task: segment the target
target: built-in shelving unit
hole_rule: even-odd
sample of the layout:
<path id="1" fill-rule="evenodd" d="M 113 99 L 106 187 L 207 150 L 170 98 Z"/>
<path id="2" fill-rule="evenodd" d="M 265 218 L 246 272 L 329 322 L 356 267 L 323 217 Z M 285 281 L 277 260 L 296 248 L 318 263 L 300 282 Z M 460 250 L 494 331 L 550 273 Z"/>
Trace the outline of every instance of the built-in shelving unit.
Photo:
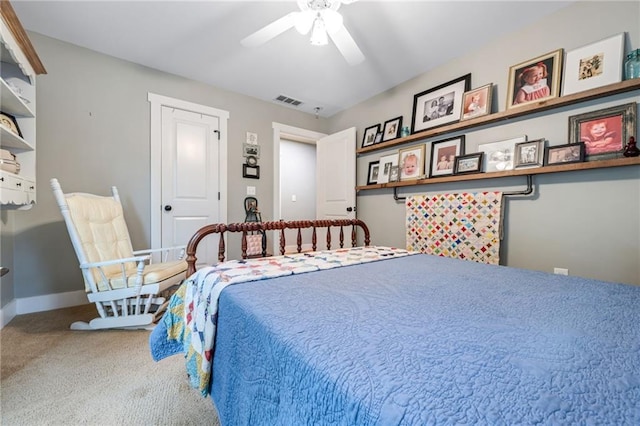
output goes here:
<path id="1" fill-rule="evenodd" d="M 455 123 L 417 133 L 404 137 L 362 148 L 357 149 L 357 154 L 364 154 L 441 135 L 472 128 L 500 123 L 508 120 L 562 107 L 631 91 L 640 90 L 640 79 L 633 79 L 624 81 L 566 96 L 555 98 L 473 119 Z M 640 165 L 640 157 L 634 157 L 547 166 L 536 168 L 518 169 L 509 171 L 445 176 L 422 179 L 357 186 L 355 190 L 363 190 L 400 187 L 462 181 L 466 181 L 516 176 L 528 176 L 540 174 L 625 166 Z"/>
<path id="2" fill-rule="evenodd" d="M 2 113 L 13 116 L 20 130 L 21 136 L 7 127 L 0 124 L 0 148 L 13 154 L 20 167 L 18 173 L 6 170 L 0 170 L 0 205 L 5 208 L 24 208 L 36 203 L 36 91 L 35 86 L 36 76 L 46 72 L 9 2 L 4 0 L 0 4 L 0 83 L 0 107 Z"/>

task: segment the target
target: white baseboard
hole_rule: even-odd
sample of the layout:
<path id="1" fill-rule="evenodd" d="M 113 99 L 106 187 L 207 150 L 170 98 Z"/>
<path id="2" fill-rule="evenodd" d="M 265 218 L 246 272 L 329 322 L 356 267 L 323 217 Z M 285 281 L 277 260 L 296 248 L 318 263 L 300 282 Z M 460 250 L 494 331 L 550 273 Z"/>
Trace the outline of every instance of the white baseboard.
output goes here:
<path id="1" fill-rule="evenodd" d="M 13 319 L 16 315 L 16 303 L 15 299 L 10 302 L 0 309 L 0 330 Z"/>
<path id="2" fill-rule="evenodd" d="M 20 315 L 81 305 L 89 303 L 85 291 L 81 290 L 69 292 L 15 299 L 0 309 L 0 329 L 10 322 L 16 315 Z"/>

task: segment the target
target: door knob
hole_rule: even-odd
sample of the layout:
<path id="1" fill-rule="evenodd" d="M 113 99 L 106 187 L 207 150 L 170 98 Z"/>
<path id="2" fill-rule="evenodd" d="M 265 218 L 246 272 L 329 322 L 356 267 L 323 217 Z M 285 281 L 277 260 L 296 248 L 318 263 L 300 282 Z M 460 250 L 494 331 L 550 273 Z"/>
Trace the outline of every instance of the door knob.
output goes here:
<path id="1" fill-rule="evenodd" d="M 351 207 L 347 207 L 347 212 L 352 212 L 353 210 L 353 208 Z"/>
<path id="2" fill-rule="evenodd" d="M 172 206 L 170 205 L 165 205 L 164 208 L 165 212 L 166 210 L 167 212 L 172 210 Z"/>

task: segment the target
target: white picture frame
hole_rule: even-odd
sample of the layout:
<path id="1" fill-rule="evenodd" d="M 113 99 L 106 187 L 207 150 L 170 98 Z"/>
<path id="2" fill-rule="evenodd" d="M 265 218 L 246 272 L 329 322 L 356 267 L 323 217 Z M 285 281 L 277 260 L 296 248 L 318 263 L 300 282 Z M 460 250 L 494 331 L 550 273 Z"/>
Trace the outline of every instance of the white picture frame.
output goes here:
<path id="1" fill-rule="evenodd" d="M 522 136 L 516 137 L 510 139 L 480 144 L 478 146 L 478 152 L 483 152 L 483 169 L 485 173 L 513 170 L 514 166 L 515 144 L 527 141 L 527 135 Z"/>
<path id="2" fill-rule="evenodd" d="M 377 184 L 386 183 L 390 182 L 391 167 L 398 166 L 398 158 L 399 160 L 398 152 L 383 156 L 380 159 L 378 177 Z"/>
<path id="3" fill-rule="evenodd" d="M 252 156 L 259 160 L 260 157 L 260 146 L 256 144 L 250 143 L 245 143 L 247 142 L 243 143 L 243 157 L 247 157 Z"/>
<path id="4" fill-rule="evenodd" d="M 624 39 L 625 32 L 610 37 L 575 49 L 566 53 L 565 59 L 562 96 L 580 92 L 610 84 L 621 82 L 623 71 Z"/>

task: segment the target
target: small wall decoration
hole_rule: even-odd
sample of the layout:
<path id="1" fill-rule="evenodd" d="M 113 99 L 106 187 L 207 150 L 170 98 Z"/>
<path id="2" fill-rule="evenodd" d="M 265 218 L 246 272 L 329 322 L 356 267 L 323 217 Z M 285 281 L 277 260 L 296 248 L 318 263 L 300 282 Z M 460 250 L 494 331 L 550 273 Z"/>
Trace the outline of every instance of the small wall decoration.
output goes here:
<path id="1" fill-rule="evenodd" d="M 378 183 L 379 167 L 379 161 L 373 161 L 369 163 L 368 172 L 367 185 L 375 184 Z"/>
<path id="2" fill-rule="evenodd" d="M 623 70 L 622 65 L 624 49 L 624 32 L 603 40 L 567 52 L 565 59 L 562 96 L 622 81 Z"/>
<path id="3" fill-rule="evenodd" d="M 554 51 L 510 67 L 509 72 L 509 79 L 507 95 L 507 109 L 535 103 L 544 100 L 558 97 L 560 92 L 560 82 L 563 50 L 559 49 Z"/>
<path id="4" fill-rule="evenodd" d="M 402 126 L 402 116 L 389 120 L 384 123 L 382 141 L 386 141 L 394 139 L 400 137 L 400 134 Z"/>
<path id="5" fill-rule="evenodd" d="M 543 163 L 544 145 L 545 139 L 539 139 L 532 141 L 517 143 L 515 147 L 515 168 L 527 168 L 540 167 Z"/>
<path id="6" fill-rule="evenodd" d="M 423 177 L 424 173 L 424 163 L 425 145 L 422 144 L 418 146 L 414 146 L 400 150 L 399 153 L 399 161 L 398 165 L 399 169 L 399 176 L 400 180 L 404 180 L 419 179 Z"/>
<path id="7" fill-rule="evenodd" d="M 455 157 L 460 156 L 464 154 L 464 149 L 465 135 L 460 136 L 443 140 L 431 143 L 431 169 L 430 176 L 432 177 L 450 175 L 454 172 Z"/>
<path id="8" fill-rule="evenodd" d="M 380 161 L 378 177 L 377 183 L 386 183 L 390 182 L 391 170 L 393 166 L 398 166 L 398 152 L 381 157 L 379 161 Z"/>
<path id="9" fill-rule="evenodd" d="M 527 135 L 522 136 L 506 140 L 480 144 L 478 146 L 478 151 L 484 152 L 483 169 L 486 172 L 493 172 L 511 170 L 514 168 L 514 153 L 516 143 L 527 141 Z"/>
<path id="10" fill-rule="evenodd" d="M 473 173 L 482 173 L 483 157 L 484 153 L 479 152 L 477 153 L 469 154 L 455 157 L 454 164 L 454 175 Z"/>
<path id="11" fill-rule="evenodd" d="M 365 129 L 362 143 L 362 147 L 370 146 L 374 144 L 377 135 L 380 131 L 380 124 L 376 124 Z"/>
<path id="12" fill-rule="evenodd" d="M 253 132 L 246 132 L 246 143 L 251 144 L 257 144 L 258 142 L 258 134 Z"/>
<path id="13" fill-rule="evenodd" d="M 396 166 L 391 166 L 389 180 L 389 182 L 395 182 L 399 181 L 399 166 L 395 165 Z"/>
<path id="14" fill-rule="evenodd" d="M 255 144 L 249 143 L 243 143 L 243 156 L 245 157 L 252 156 L 256 158 L 260 158 L 260 146 Z"/>
<path id="15" fill-rule="evenodd" d="M 471 73 L 463 76 L 422 92 L 414 96 L 412 123 L 412 133 L 418 132 L 428 129 L 459 121 L 462 108 L 462 97 L 464 93 L 470 89 L 471 81 Z"/>
<path id="16" fill-rule="evenodd" d="M 586 156 L 588 160 L 620 157 L 622 154 L 629 137 L 635 135 L 636 129 L 636 116 L 637 104 L 634 102 L 569 117 L 569 143 L 585 142 Z"/>
<path id="17" fill-rule="evenodd" d="M 490 114 L 491 106 L 491 101 L 493 84 L 491 83 L 481 87 L 464 93 L 462 103 L 463 106 L 462 110 L 461 121 Z"/>
<path id="18" fill-rule="evenodd" d="M 574 144 L 569 144 L 547 147 L 545 149 L 545 155 L 544 164 L 546 165 L 565 164 L 570 163 L 583 162 L 585 158 L 585 146 L 584 142 L 579 142 Z"/>
<path id="19" fill-rule="evenodd" d="M 260 166 L 256 165 L 257 166 L 251 166 L 247 164 L 243 164 L 243 178 L 259 179 L 260 175 Z"/>
<path id="20" fill-rule="evenodd" d="M 7 129 L 12 133 L 18 136 L 23 137 L 19 127 L 17 122 L 14 116 L 0 111 L 0 124 Z"/>

